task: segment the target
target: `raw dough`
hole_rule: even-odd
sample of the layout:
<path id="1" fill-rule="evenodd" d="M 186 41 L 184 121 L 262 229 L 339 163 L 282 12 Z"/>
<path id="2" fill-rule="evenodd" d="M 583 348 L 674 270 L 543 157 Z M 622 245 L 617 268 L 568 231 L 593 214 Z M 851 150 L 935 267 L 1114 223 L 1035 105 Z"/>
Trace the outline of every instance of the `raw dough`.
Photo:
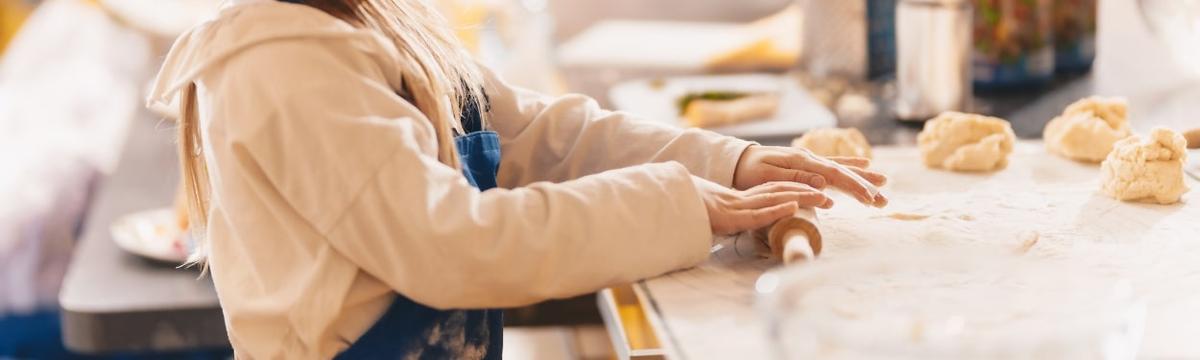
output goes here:
<path id="1" fill-rule="evenodd" d="M 1028 231 L 1030 232 L 1025 232 L 1019 235 L 1022 243 L 1018 246 L 1017 251 L 1018 254 L 1024 254 L 1029 252 L 1038 242 L 1040 238 L 1040 234 L 1036 231 Z"/>
<path id="2" fill-rule="evenodd" d="M 1187 142 L 1187 148 L 1192 149 L 1200 149 L 1200 127 L 1195 129 L 1187 130 L 1183 134 Z"/>
<path id="3" fill-rule="evenodd" d="M 825 156 L 847 156 L 871 158 L 871 147 L 862 133 L 854 128 L 826 128 L 810 130 L 800 137 L 793 140 L 792 146 L 806 149 L 818 155 Z"/>
<path id="4" fill-rule="evenodd" d="M 1046 126 L 1043 133 L 1045 145 L 1050 152 L 1072 159 L 1096 163 L 1104 160 L 1116 142 L 1132 135 L 1127 118 L 1127 101 L 1123 98 L 1088 97 L 1077 101 L 1067 107 L 1061 115 L 1051 120 Z"/>
<path id="5" fill-rule="evenodd" d="M 927 219 L 933 215 L 917 213 L 898 212 L 894 212 L 887 215 L 888 218 L 904 221 L 914 221 L 923 220 Z"/>
<path id="6" fill-rule="evenodd" d="M 1007 156 L 1012 152 L 1015 136 L 1008 122 L 1002 119 L 973 114 L 946 112 L 927 122 L 918 137 L 918 145 L 926 166 L 957 171 L 988 171 L 1002 169 L 1007 165 Z"/>
<path id="7" fill-rule="evenodd" d="M 1112 151 L 1102 163 L 1101 192 L 1116 199 L 1130 201 L 1156 202 L 1160 204 L 1169 204 L 1178 202 L 1182 194 L 1189 191 L 1184 179 L 1183 168 L 1187 160 L 1185 141 L 1182 135 L 1166 128 L 1159 127 L 1154 129 L 1145 140 L 1137 136 L 1127 138 L 1116 143 Z"/>

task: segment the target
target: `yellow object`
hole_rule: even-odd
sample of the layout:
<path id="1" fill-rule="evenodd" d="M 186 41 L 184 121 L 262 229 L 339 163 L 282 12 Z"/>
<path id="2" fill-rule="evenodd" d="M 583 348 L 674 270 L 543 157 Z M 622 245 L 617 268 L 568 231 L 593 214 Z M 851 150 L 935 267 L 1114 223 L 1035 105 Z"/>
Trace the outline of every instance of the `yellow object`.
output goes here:
<path id="1" fill-rule="evenodd" d="M 632 360 L 658 360 L 667 358 L 663 352 L 664 343 L 660 341 L 657 331 L 651 320 L 646 308 L 648 304 L 635 288 L 638 285 L 620 285 L 601 291 L 600 296 L 608 300 L 602 302 L 599 310 L 607 316 L 615 317 L 614 322 L 605 325 L 614 326 L 621 330 L 617 333 L 609 333 L 618 336 L 624 336 L 613 340 L 617 353 L 623 354 Z"/>
<path id="2" fill-rule="evenodd" d="M 706 66 L 713 69 L 747 69 L 770 68 L 788 68 L 795 64 L 799 59 L 801 19 L 799 6 L 793 4 L 774 14 L 746 25 L 743 29 L 749 39 L 745 45 L 714 56 L 707 62 Z"/>
<path id="3" fill-rule="evenodd" d="M 31 6 L 20 0 L 0 0 L 0 52 L 1 54 L 18 31 L 31 11 Z"/>
<path id="4" fill-rule="evenodd" d="M 483 0 L 441 0 L 436 3 L 454 30 L 455 34 L 464 46 L 473 54 L 479 55 L 480 45 L 480 28 L 487 18 L 489 11 L 488 4 Z"/>

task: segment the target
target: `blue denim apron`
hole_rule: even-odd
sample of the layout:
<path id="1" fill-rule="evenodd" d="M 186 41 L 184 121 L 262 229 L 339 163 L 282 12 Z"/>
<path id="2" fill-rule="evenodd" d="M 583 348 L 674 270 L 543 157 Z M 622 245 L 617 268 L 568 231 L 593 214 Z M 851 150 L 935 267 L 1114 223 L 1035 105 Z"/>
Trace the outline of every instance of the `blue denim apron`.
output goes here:
<path id="1" fill-rule="evenodd" d="M 394 301 L 375 324 L 346 350 L 338 355 L 336 359 L 501 359 L 502 349 L 503 311 L 496 309 L 468 310 L 438 310 L 416 303 L 399 292 Z M 501 157 L 499 137 L 495 132 L 484 130 L 475 104 L 471 103 L 464 110 L 461 119 L 467 134 L 455 136 L 455 142 L 463 168 L 463 174 L 469 183 L 482 191 L 496 187 L 496 177 Z M 436 277 L 427 280 L 441 282 Z"/>

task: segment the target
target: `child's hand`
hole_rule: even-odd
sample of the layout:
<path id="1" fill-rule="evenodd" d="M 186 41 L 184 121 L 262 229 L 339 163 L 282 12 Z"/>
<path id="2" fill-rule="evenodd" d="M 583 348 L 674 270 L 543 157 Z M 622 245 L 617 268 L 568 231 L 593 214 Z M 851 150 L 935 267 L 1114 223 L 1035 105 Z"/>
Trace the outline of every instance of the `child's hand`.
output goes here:
<path id="1" fill-rule="evenodd" d="M 830 208 L 833 202 L 823 193 L 807 185 L 794 182 L 769 182 L 744 190 L 733 190 L 693 175 L 693 181 L 706 208 L 712 232 L 717 235 L 725 235 L 765 227 L 782 218 L 790 216 L 796 211 L 798 206 Z"/>
<path id="2" fill-rule="evenodd" d="M 854 197 L 864 204 L 880 207 L 887 205 L 887 198 L 876 189 L 887 181 L 885 175 L 866 170 L 870 160 L 864 158 L 850 157 L 834 157 L 826 158 L 813 154 L 807 150 L 788 147 L 764 146 L 755 145 L 746 149 L 741 156 L 735 170 L 733 184 L 736 189 L 747 189 L 762 184 L 774 181 L 795 182 L 804 183 L 820 190 L 830 185 Z"/>

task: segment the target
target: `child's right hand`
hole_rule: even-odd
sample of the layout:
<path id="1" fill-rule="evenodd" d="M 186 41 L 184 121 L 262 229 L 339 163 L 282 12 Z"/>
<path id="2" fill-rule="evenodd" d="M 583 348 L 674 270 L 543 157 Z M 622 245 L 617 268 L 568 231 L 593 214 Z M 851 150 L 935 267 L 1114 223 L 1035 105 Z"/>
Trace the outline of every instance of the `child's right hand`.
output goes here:
<path id="1" fill-rule="evenodd" d="M 724 235 L 761 228 L 769 225 L 780 219 L 790 216 L 800 207 L 814 207 L 829 208 L 834 204 L 825 194 L 805 184 L 794 182 L 769 182 L 743 190 L 730 189 L 702 178 L 693 176 L 693 181 L 705 206 L 713 235 Z"/>

